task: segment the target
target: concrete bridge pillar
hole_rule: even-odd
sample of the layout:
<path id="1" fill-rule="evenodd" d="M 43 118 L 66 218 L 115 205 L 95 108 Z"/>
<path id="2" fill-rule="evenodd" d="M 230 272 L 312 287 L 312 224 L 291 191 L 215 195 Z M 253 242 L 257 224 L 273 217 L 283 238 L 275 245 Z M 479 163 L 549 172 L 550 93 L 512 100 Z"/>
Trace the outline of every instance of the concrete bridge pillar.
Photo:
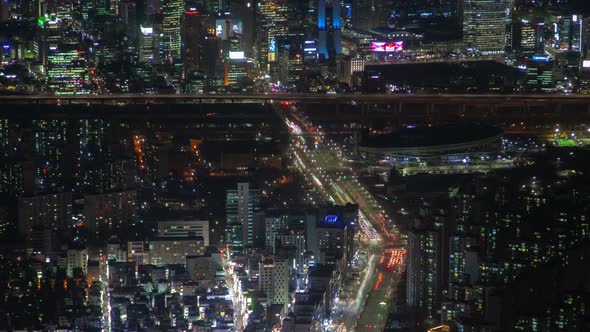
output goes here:
<path id="1" fill-rule="evenodd" d="M 426 113 L 428 122 L 430 124 L 435 125 L 437 121 L 435 111 L 435 105 L 434 103 L 430 103 L 428 104 L 427 105 L 427 109 Z"/>

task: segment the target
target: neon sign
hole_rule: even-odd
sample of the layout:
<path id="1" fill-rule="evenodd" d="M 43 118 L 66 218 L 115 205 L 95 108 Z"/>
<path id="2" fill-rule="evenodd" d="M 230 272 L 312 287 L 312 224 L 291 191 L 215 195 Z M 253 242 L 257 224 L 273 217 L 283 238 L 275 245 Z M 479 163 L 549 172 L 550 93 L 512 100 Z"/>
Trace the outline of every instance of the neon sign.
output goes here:
<path id="1" fill-rule="evenodd" d="M 326 215 L 324 219 L 325 222 L 328 223 L 334 223 L 338 221 L 338 216 L 336 215 Z"/>

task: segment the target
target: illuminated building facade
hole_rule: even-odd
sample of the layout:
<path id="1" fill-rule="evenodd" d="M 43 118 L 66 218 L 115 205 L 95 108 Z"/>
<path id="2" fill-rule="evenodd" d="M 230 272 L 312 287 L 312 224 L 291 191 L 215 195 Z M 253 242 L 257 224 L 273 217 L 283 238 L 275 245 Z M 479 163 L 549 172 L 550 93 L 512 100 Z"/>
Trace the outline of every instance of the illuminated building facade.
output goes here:
<path id="1" fill-rule="evenodd" d="M 508 0 L 464 0 L 464 7 L 463 32 L 463 39 L 467 47 L 485 54 L 501 54 L 505 51 L 507 26 L 510 18 L 510 9 Z"/>
<path id="2" fill-rule="evenodd" d="M 259 30 L 257 47 L 258 57 L 261 72 L 265 73 L 269 73 L 269 65 L 277 62 L 278 44 L 278 39 L 287 35 L 288 25 L 288 8 L 286 0 L 265 0 L 257 3 L 257 12 L 259 24 Z"/>
<path id="3" fill-rule="evenodd" d="M 157 63 L 159 59 L 159 37 L 152 26 L 140 26 L 139 45 L 139 61 L 146 63 Z"/>
<path id="4" fill-rule="evenodd" d="M 171 264 L 179 264 L 186 265 L 186 256 L 202 256 L 205 252 L 205 247 L 203 239 L 204 238 L 197 237 L 193 238 L 159 238 L 155 240 L 150 240 L 149 245 L 148 260 L 151 264 L 161 266 Z"/>
<path id="5" fill-rule="evenodd" d="M 319 34 L 319 54 L 326 59 L 330 57 L 330 56 L 342 54 L 341 37 L 342 20 L 341 17 L 341 6 L 339 1 L 332 1 L 331 6 L 327 6 L 326 0 L 318 0 L 318 12 L 317 17 L 318 21 L 317 23 Z M 330 49 L 328 49 L 328 31 L 330 31 L 332 35 L 331 36 L 332 44 Z M 329 7 L 331 7 L 331 19 L 328 21 L 327 12 Z"/>
<path id="6" fill-rule="evenodd" d="M 226 190 L 226 221 L 228 237 L 228 245 L 233 253 L 239 252 L 248 247 L 252 247 L 254 243 L 254 214 L 260 210 L 260 190 L 256 189 L 251 189 L 249 183 L 238 183 L 237 189 Z"/>
<path id="7" fill-rule="evenodd" d="M 164 57 L 166 61 L 172 63 L 181 59 L 181 19 L 184 9 L 184 2 L 181 0 L 164 0 L 162 3 L 162 22 L 163 44 Z"/>
<path id="8" fill-rule="evenodd" d="M 177 237 L 183 237 L 187 238 L 193 236 L 204 238 L 203 239 L 205 246 L 209 246 L 209 220 L 171 220 L 169 221 L 164 221 L 158 222 L 158 237 L 162 238 Z"/>
<path id="9" fill-rule="evenodd" d="M 267 304 L 279 304 L 286 305 L 289 301 L 289 261 L 285 258 L 280 258 L 276 256 L 272 257 L 265 257 L 263 256 L 259 263 L 259 290 L 265 293 L 267 298 Z"/>
<path id="10" fill-rule="evenodd" d="M 56 44 L 49 47 L 47 76 L 48 80 L 48 88 L 58 95 L 79 94 L 84 94 L 89 92 L 87 85 L 89 76 L 89 70 L 84 56 L 86 52 L 75 49 L 61 49 Z"/>
<path id="11" fill-rule="evenodd" d="M 549 56 L 541 55 L 533 55 L 531 60 L 527 62 L 525 85 L 525 90 L 528 92 L 541 92 L 548 93 L 555 92 L 556 86 L 554 78 L 553 80 L 554 72 L 554 63 L 549 58 Z"/>
<path id="12" fill-rule="evenodd" d="M 25 194 L 30 195 L 41 193 L 51 193 L 64 191 L 66 183 L 70 175 L 66 170 L 68 165 L 66 161 L 67 157 L 67 139 L 68 125 L 66 120 L 33 120 L 32 145 L 32 158 L 31 163 L 26 163 L 23 188 Z"/>

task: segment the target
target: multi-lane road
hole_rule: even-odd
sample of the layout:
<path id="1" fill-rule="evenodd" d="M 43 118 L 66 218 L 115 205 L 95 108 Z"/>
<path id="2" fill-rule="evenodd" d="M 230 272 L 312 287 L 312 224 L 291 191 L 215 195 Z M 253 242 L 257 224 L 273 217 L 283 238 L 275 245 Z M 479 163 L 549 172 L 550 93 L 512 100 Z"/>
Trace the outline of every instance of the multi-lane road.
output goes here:
<path id="1" fill-rule="evenodd" d="M 352 203 L 359 205 L 359 228 L 361 235 L 359 244 L 369 257 L 367 266 L 352 287 L 354 294 L 347 299 L 340 299 L 335 308 L 332 327 L 337 331 L 368 330 L 382 330 L 387 318 L 396 284 L 403 269 L 403 249 L 392 250 L 391 247 L 403 248 L 404 242 L 391 219 L 371 193 L 360 181 L 355 169 L 349 158 L 339 144 L 328 139 L 321 130 L 314 126 L 293 106 L 279 108 L 279 112 L 290 129 L 292 135 L 291 146 L 296 166 L 310 182 L 334 204 Z"/>

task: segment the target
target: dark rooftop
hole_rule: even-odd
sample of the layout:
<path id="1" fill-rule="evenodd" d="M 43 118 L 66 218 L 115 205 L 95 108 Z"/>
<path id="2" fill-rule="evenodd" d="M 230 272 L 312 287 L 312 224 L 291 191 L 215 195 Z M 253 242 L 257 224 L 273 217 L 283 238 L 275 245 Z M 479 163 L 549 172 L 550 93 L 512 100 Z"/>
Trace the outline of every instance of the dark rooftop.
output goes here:
<path id="1" fill-rule="evenodd" d="M 392 133 L 377 135 L 370 135 L 363 137 L 361 145 L 366 147 L 387 148 L 404 148 L 423 147 L 445 145 L 465 143 L 480 140 L 499 135 L 503 132 L 500 128 L 472 125 L 474 126 L 463 125 L 461 126 L 429 127 L 419 128 L 404 128 Z"/>

